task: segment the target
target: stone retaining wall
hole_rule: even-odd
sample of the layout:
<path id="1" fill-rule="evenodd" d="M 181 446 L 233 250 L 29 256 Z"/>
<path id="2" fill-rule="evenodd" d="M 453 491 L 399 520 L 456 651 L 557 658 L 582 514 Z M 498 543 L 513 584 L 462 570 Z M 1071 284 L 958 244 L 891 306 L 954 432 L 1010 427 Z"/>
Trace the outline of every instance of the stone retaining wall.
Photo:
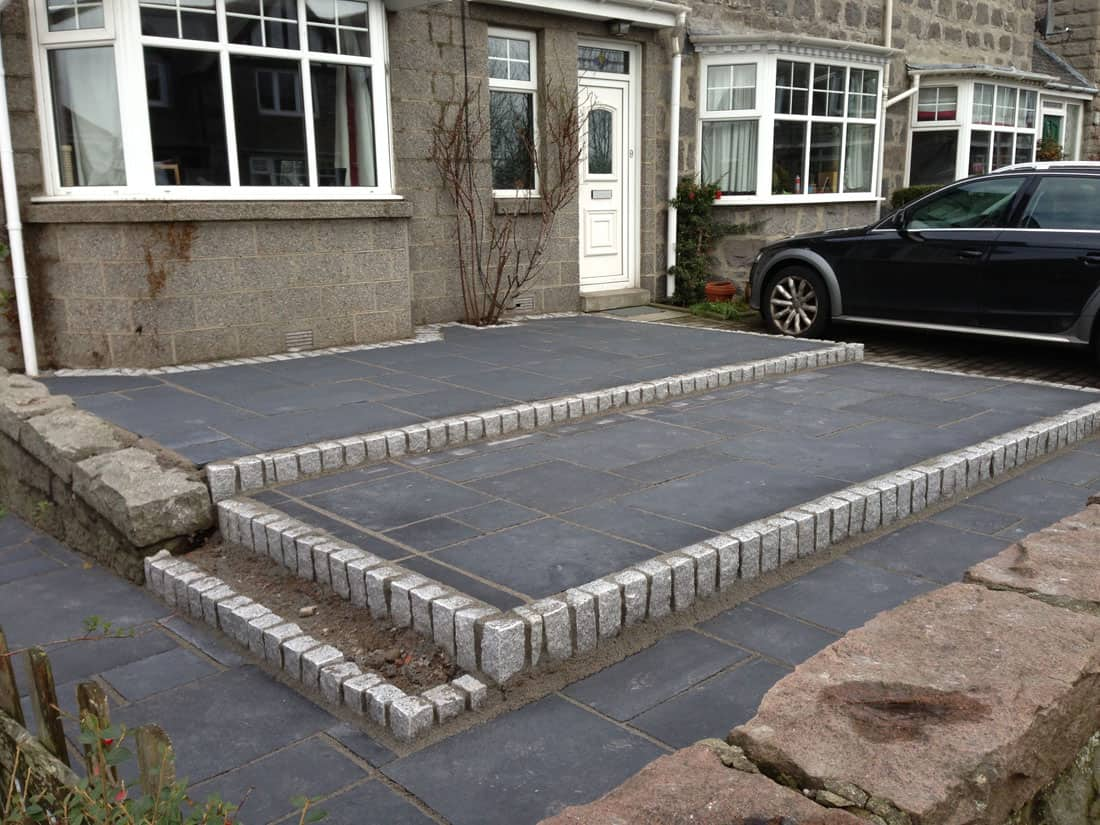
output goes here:
<path id="1" fill-rule="evenodd" d="M 76 409 L 68 396 L 51 395 L 42 383 L 0 369 L 0 505 L 135 582 L 143 581 L 143 557 L 162 549 L 179 550 L 197 543 L 214 525 L 214 513 L 207 488 L 192 465 L 85 411 Z"/>
<path id="2" fill-rule="evenodd" d="M 662 758 L 598 802 L 564 811 L 543 825 L 576 825 L 594 822 L 744 824 L 762 822 L 901 825 L 1072 825 L 1100 822 L 1100 575 L 1100 504 L 1091 504 L 1085 511 L 1026 538 L 967 572 L 967 581 L 936 590 L 879 615 L 803 663 L 767 692 L 754 719 L 730 732 L 729 744 L 712 739 Z"/>

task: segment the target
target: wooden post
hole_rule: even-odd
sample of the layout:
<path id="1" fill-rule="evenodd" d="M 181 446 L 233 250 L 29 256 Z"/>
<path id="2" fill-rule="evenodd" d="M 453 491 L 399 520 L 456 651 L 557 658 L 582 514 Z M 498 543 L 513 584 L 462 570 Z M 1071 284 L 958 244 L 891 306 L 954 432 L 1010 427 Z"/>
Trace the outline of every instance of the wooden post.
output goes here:
<path id="1" fill-rule="evenodd" d="M 32 701 L 40 740 L 50 752 L 67 766 L 71 767 L 61 718 L 51 666 L 45 650 L 40 647 L 35 647 L 28 650 L 28 658 L 32 680 Z"/>
<path id="2" fill-rule="evenodd" d="M 77 688 L 77 699 L 82 730 L 91 730 L 102 731 L 110 726 L 110 718 L 107 697 L 102 687 L 94 681 L 87 681 L 79 684 Z M 84 760 L 88 775 L 92 775 L 95 766 L 97 746 L 85 744 L 83 748 Z M 107 778 L 113 782 L 117 782 L 117 766 L 106 766 Z M 88 724 L 89 717 L 95 718 L 94 724 Z"/>
<path id="3" fill-rule="evenodd" d="M 2 629 L 0 627 L 0 711 L 5 713 L 21 726 L 25 727 L 25 720 L 15 679 L 13 660 Z"/>
<path id="4" fill-rule="evenodd" d="M 148 724 L 136 729 L 136 747 L 141 786 L 144 794 L 155 797 L 161 789 L 175 782 L 175 771 L 174 750 L 169 738 L 162 728 L 154 724 Z"/>

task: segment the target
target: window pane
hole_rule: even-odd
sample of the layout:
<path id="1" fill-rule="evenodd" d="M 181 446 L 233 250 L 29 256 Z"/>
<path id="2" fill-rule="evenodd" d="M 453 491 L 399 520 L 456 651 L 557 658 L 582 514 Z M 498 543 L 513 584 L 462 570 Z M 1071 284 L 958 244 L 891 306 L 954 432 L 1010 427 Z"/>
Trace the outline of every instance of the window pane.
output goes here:
<path id="1" fill-rule="evenodd" d="M 506 92 L 493 90 L 490 94 L 490 121 L 492 184 L 494 189 L 505 190 L 528 190 L 534 187 L 534 169 L 528 143 L 533 139 L 533 119 L 532 96 L 524 92 Z"/>
<path id="2" fill-rule="evenodd" d="M 970 175 L 981 175 L 990 172 L 991 132 L 987 130 L 973 130 L 971 136 L 971 141 L 969 153 L 968 171 Z"/>
<path id="3" fill-rule="evenodd" d="M 975 124 L 992 125 L 993 121 L 994 98 L 995 86 L 988 84 L 975 84 L 974 89 L 973 120 Z"/>
<path id="4" fill-rule="evenodd" d="M 723 111 L 755 109 L 756 68 L 755 64 L 744 65 L 710 66 L 707 71 L 707 111 Z"/>
<path id="5" fill-rule="evenodd" d="M 864 118 L 875 118 L 877 111 L 877 95 L 878 73 L 872 70 L 856 69 L 850 69 L 849 109 L 848 113 L 849 117 Z"/>
<path id="6" fill-rule="evenodd" d="M 931 87 L 921 88 L 918 94 L 917 118 L 919 122 L 934 121 L 952 121 L 958 118 L 957 106 L 958 92 L 957 87 L 951 86 L 949 87 Z"/>
<path id="7" fill-rule="evenodd" d="M 213 0 L 157 0 L 156 4 L 140 3 L 141 30 L 144 35 L 207 41 L 214 41 L 218 40 L 217 23 Z"/>
<path id="8" fill-rule="evenodd" d="M 777 77 L 775 111 L 779 114 L 797 114 L 804 115 L 808 113 L 810 64 L 779 60 L 777 64 Z"/>
<path id="9" fill-rule="evenodd" d="M 818 116 L 842 117 L 844 113 L 845 69 L 841 67 L 817 64 L 814 71 L 813 115 Z"/>
<path id="10" fill-rule="evenodd" d="M 1079 104 L 1066 106 L 1065 139 L 1063 145 L 1064 160 L 1079 160 L 1079 145 L 1078 138 L 1081 108 Z"/>
<path id="11" fill-rule="evenodd" d="M 1031 129 L 1035 128 L 1036 111 L 1037 101 L 1037 91 L 1021 90 L 1019 94 L 1019 104 L 1017 116 L 1017 127 L 1022 128 Z"/>
<path id="12" fill-rule="evenodd" d="M 211 41 L 217 41 L 218 37 L 216 16 L 212 14 L 198 13 L 189 13 L 181 10 L 180 19 L 180 38 L 185 39 Z"/>
<path id="13" fill-rule="evenodd" d="M 229 178 L 219 60 L 217 54 L 171 49 L 146 48 L 144 52 L 155 178 L 157 185 L 229 185 Z"/>
<path id="14" fill-rule="evenodd" d="M 871 192 L 874 154 L 873 154 L 875 127 L 869 124 L 848 124 L 845 153 L 845 169 L 844 192 Z"/>
<path id="15" fill-rule="evenodd" d="M 959 228 L 996 228 L 1004 225 L 1014 197 L 1021 184 L 1022 179 L 1017 177 L 1004 177 L 983 180 L 961 185 L 941 194 L 935 195 L 913 210 L 909 222 L 909 228 L 916 229 Z"/>
<path id="16" fill-rule="evenodd" d="M 1009 165 L 1013 162 L 1013 141 L 1014 135 L 1009 132 L 997 132 L 994 134 L 992 170 Z"/>
<path id="17" fill-rule="evenodd" d="M 799 122 L 785 121 L 776 121 L 774 125 L 772 194 L 798 194 L 807 190 L 802 179 L 806 153 L 806 140 L 807 124 Z"/>
<path id="18" fill-rule="evenodd" d="M 1024 225 L 1031 228 L 1082 230 L 1096 230 L 1100 225 L 1100 180 L 1083 177 L 1049 177 L 1040 179 L 1035 192 L 1030 199 Z"/>
<path id="19" fill-rule="evenodd" d="M 839 181 L 840 153 L 842 129 L 841 124 L 823 123 L 813 123 L 811 133 L 809 192 L 814 193 L 834 193 L 838 191 Z"/>
<path id="20" fill-rule="evenodd" d="M 142 34 L 148 36 L 156 36 L 178 38 L 179 33 L 177 12 L 173 9 L 142 7 L 140 13 Z"/>
<path id="21" fill-rule="evenodd" d="M 629 74 L 629 52 L 622 50 L 585 46 L 578 46 L 578 71 L 593 71 L 609 73 Z"/>
<path id="22" fill-rule="evenodd" d="M 301 107 L 301 84 L 298 64 L 293 61 L 231 55 L 230 60 L 239 167 L 242 185 L 306 186 L 308 182 L 306 163 L 305 122 Z"/>
<path id="23" fill-rule="evenodd" d="M 311 79 L 313 87 L 316 160 L 319 186 L 377 186 L 371 75 L 370 68 L 311 63 Z"/>
<path id="24" fill-rule="evenodd" d="M 955 179 L 956 158 L 958 130 L 944 130 L 942 131 L 914 131 L 912 135 L 912 147 L 910 163 L 910 185 L 945 184 Z"/>
<path id="25" fill-rule="evenodd" d="M 308 25 L 309 50 L 317 52 L 334 53 L 338 53 L 337 38 L 337 29 L 332 26 Z"/>
<path id="26" fill-rule="evenodd" d="M 530 43 L 523 39 L 493 36 L 489 37 L 489 70 L 491 78 L 527 81 L 531 80 L 530 51 Z"/>
<path id="27" fill-rule="evenodd" d="M 1030 133 L 1021 132 L 1016 135 L 1016 143 L 1014 159 L 1013 163 L 1027 163 L 1033 161 L 1034 143 L 1034 135 Z"/>
<path id="28" fill-rule="evenodd" d="M 338 22 L 343 27 L 367 28 L 367 20 L 368 8 L 367 3 L 362 0 L 337 0 L 336 7 Z"/>
<path id="29" fill-rule="evenodd" d="M 592 109 L 588 115 L 587 131 L 588 173 L 593 174 L 613 174 L 613 115 L 611 111 L 604 109 Z"/>
<path id="30" fill-rule="evenodd" d="M 998 86 L 996 92 L 996 114 L 995 112 L 996 125 L 1011 126 L 1015 125 L 1016 115 L 1016 104 L 1017 90 L 1009 87 Z"/>
<path id="31" fill-rule="evenodd" d="M 102 2 L 95 0 L 91 2 L 84 2 L 80 0 L 50 0 L 47 4 L 47 11 L 48 27 L 50 31 L 91 30 L 104 28 L 104 15 Z"/>
<path id="32" fill-rule="evenodd" d="M 720 122 L 716 121 L 704 121 L 702 128 L 702 179 L 706 182 L 716 184 L 724 194 L 756 194 L 757 166 L 757 144 L 758 122 L 754 120 Z"/>
<path id="33" fill-rule="evenodd" d="M 50 50 L 49 55 L 49 68 L 56 136 L 61 186 L 94 186 L 125 185 L 126 181 L 113 48 L 107 47 Z"/>

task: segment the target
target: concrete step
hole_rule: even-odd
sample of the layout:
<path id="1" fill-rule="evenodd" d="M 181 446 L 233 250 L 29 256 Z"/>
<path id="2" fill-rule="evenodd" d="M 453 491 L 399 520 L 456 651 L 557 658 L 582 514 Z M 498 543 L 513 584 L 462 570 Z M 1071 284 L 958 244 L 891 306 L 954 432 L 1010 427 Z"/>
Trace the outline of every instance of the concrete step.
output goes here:
<path id="1" fill-rule="evenodd" d="M 636 288 L 635 288 L 581 294 L 581 307 L 583 312 L 596 312 L 627 307 L 639 306 L 647 304 L 651 297 L 647 289 Z"/>

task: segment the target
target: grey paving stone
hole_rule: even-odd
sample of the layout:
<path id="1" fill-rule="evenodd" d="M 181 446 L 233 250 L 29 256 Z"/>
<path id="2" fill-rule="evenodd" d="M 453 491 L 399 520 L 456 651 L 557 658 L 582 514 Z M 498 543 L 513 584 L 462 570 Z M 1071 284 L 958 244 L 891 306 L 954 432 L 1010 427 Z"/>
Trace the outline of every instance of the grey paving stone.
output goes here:
<path id="1" fill-rule="evenodd" d="M 657 746 L 559 698 L 550 696 L 384 766 L 383 772 L 416 795 L 454 825 L 531 825 L 569 805 L 590 801 L 613 788 L 663 752 Z"/>
<path id="2" fill-rule="evenodd" d="M 664 638 L 652 646 L 565 689 L 565 694 L 592 707 L 613 718 L 622 721 L 628 720 L 702 680 L 749 656 L 748 652 L 689 631 L 680 631 Z"/>
<path id="3" fill-rule="evenodd" d="M 792 665 L 798 664 L 837 639 L 839 635 L 751 603 L 744 603 L 700 625 L 701 630 L 720 637 L 747 649 Z"/>
<path id="4" fill-rule="evenodd" d="M 543 446 L 541 451 L 549 456 L 596 469 L 609 470 L 632 465 L 681 450 L 695 448 L 717 439 L 713 435 L 667 425 L 655 420 L 627 420 L 567 438 L 554 439 Z"/>
<path id="5" fill-rule="evenodd" d="M 944 401 L 933 398 L 897 394 L 877 398 L 850 405 L 844 408 L 850 411 L 864 413 L 871 416 L 936 425 L 942 425 L 968 418 L 989 409 L 987 405 L 975 405 L 966 402 L 972 397 L 959 401 Z"/>
<path id="6" fill-rule="evenodd" d="M 788 668 L 760 659 L 753 659 L 723 672 L 701 683 L 641 714 L 631 721 L 631 725 L 676 748 L 686 747 L 701 739 L 711 737 L 724 738 L 730 729 L 747 721 L 754 716 L 761 700 L 770 687 L 789 672 Z"/>
<path id="7" fill-rule="evenodd" d="M 544 441 L 525 441 L 514 444 L 510 443 L 491 449 L 487 446 L 483 446 L 472 455 L 459 457 L 454 453 L 444 454 L 444 458 L 452 456 L 456 459 L 434 465 L 433 474 L 456 482 L 463 482 L 495 475 L 512 470 L 528 467 L 545 461 L 547 457 L 543 452 Z"/>
<path id="8" fill-rule="evenodd" d="M 54 560 L 40 554 L 35 554 L 26 558 L 18 559 L 8 559 L 0 554 L 0 584 L 9 583 L 61 569 L 65 566 Z"/>
<path id="9" fill-rule="evenodd" d="M 918 594 L 934 589 L 937 585 L 930 581 L 901 575 L 847 559 L 841 558 L 792 581 L 757 596 L 754 600 L 762 605 L 834 630 L 845 632 L 861 625 L 877 613 L 896 606 Z"/>
<path id="10" fill-rule="evenodd" d="M 434 821 L 408 800 L 380 781 L 370 780 L 325 800 L 316 807 L 326 812 L 325 822 L 334 825 L 431 825 Z"/>
<path id="11" fill-rule="evenodd" d="M 540 518 L 541 514 L 534 510 L 509 502 L 491 501 L 484 504 L 453 513 L 450 518 L 471 526 L 482 533 L 486 533 L 513 526 Z"/>
<path id="12" fill-rule="evenodd" d="M 32 527 L 18 517 L 10 513 L 6 513 L 0 519 L 0 547 L 5 547 L 23 543 L 39 535 Z"/>
<path id="13" fill-rule="evenodd" d="M 387 537 L 403 544 L 408 545 L 424 552 L 428 552 L 460 542 L 481 535 L 480 531 L 447 517 L 435 517 L 386 532 Z"/>
<path id="14" fill-rule="evenodd" d="M 366 776 L 365 770 L 322 738 L 316 736 L 193 787 L 193 797 L 199 801 L 215 793 L 229 802 L 245 801 L 235 815 L 245 822 L 267 823 L 295 811 L 291 797 L 302 796 L 314 797 L 327 795 Z"/>
<path id="15" fill-rule="evenodd" d="M 931 522 L 918 522 L 864 544 L 851 553 L 851 558 L 860 559 L 897 572 L 917 575 L 943 583 L 958 582 L 969 567 L 998 553 L 1006 547 L 1004 539 L 990 537 Z"/>
<path id="16" fill-rule="evenodd" d="M 157 626 L 138 628 L 135 636 L 84 641 L 49 647 L 49 654 L 56 684 L 80 681 L 98 673 L 142 661 L 166 652 L 179 649 L 177 642 Z M 12 643 L 12 636 L 8 634 L 8 642 L 11 647 L 51 641 L 60 638 L 42 633 L 18 643 Z M 23 685 L 30 683 L 22 679 L 25 673 L 25 657 L 20 656 L 16 661 L 16 666 L 20 673 L 20 680 Z M 5 634 L 13 616 L 7 611 L 7 605 L 1 601 L 4 606 L 2 617 Z M 81 635 L 84 630 L 80 630 L 67 636 Z M 42 616 L 45 611 L 39 610 L 37 615 Z"/>
<path id="17" fill-rule="evenodd" d="M 326 733 L 353 752 L 358 757 L 377 767 L 393 760 L 395 756 L 390 750 L 359 729 L 347 723 L 341 723 L 327 729 Z"/>
<path id="18" fill-rule="evenodd" d="M 648 546 L 659 552 L 671 551 L 702 541 L 716 534 L 705 528 L 656 515 L 633 508 L 621 506 L 618 502 L 603 502 L 590 506 L 571 511 L 565 517 L 569 521 Z"/>
<path id="19" fill-rule="evenodd" d="M 651 550 L 582 528 L 551 519 L 543 519 L 479 538 L 438 551 L 433 555 L 441 561 L 535 598 L 551 595 L 647 559 L 653 555 Z"/>
<path id="20" fill-rule="evenodd" d="M 436 562 L 429 557 L 411 557 L 400 561 L 401 566 L 448 586 L 461 593 L 472 597 L 505 611 L 523 602 L 521 598 L 505 590 L 463 573 L 450 566 Z"/>
<path id="21" fill-rule="evenodd" d="M 221 673 L 156 695 L 113 712 L 114 720 L 132 727 L 152 721 L 163 727 L 173 742 L 177 755 L 177 774 L 198 782 L 236 767 L 330 726 L 332 718 L 292 690 L 274 681 L 255 668 L 246 667 Z M 210 742 L 218 742 L 218 747 L 210 747 Z"/>
<path id="22" fill-rule="evenodd" d="M 1069 454 L 1056 457 L 1040 466 L 1027 475 L 1031 477 L 1060 482 L 1066 484 L 1082 486 L 1094 486 L 1100 476 L 1100 457 L 1084 452 L 1074 452 Z"/>
<path id="23" fill-rule="evenodd" d="M 638 484 L 621 477 L 559 461 L 548 461 L 538 465 L 471 482 L 469 486 L 495 496 L 549 513 L 557 513 L 589 503 L 594 499 L 620 494 L 637 488 Z"/>
<path id="24" fill-rule="evenodd" d="M 476 491 L 444 481 L 428 477 L 418 472 L 411 471 L 378 480 L 319 494 L 311 498 L 311 503 L 341 517 L 375 530 L 387 530 L 486 502 L 487 497 Z"/>
<path id="25" fill-rule="evenodd" d="M 101 672 L 101 676 L 129 701 L 137 701 L 157 693 L 200 679 L 218 671 L 214 666 L 188 650 L 177 648 L 124 665 Z"/>
<path id="26" fill-rule="evenodd" d="M 1088 489 L 1040 479 L 1029 473 L 1024 476 L 1009 480 L 991 489 L 979 493 L 967 499 L 966 503 L 1008 514 L 1013 514 L 1033 519 L 1044 520 L 1049 524 L 1082 509 L 1087 501 Z"/>

